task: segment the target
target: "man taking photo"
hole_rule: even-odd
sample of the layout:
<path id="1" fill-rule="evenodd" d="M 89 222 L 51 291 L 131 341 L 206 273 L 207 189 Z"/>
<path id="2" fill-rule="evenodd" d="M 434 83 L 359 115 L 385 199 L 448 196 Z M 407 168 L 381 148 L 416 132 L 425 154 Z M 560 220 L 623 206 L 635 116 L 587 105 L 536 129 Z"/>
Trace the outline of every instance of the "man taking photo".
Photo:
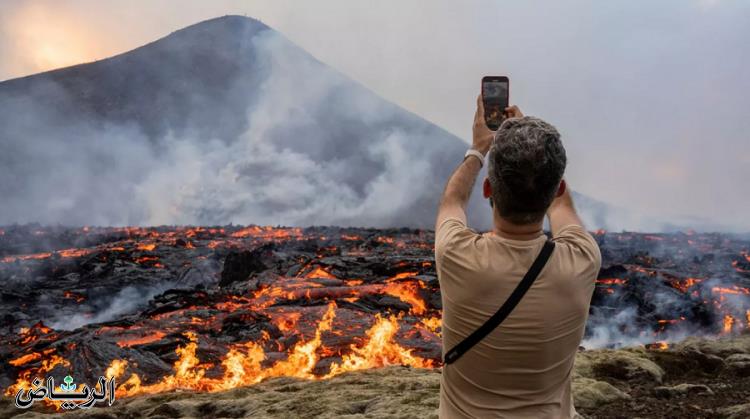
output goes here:
<path id="1" fill-rule="evenodd" d="M 566 155 L 557 129 L 540 119 L 526 116 L 514 105 L 505 110 L 505 120 L 495 133 L 486 126 L 482 99 L 480 95 L 474 121 L 472 147 L 448 181 L 441 200 L 436 221 L 435 256 L 443 303 L 442 334 L 445 363 L 442 371 L 439 410 L 441 418 L 577 418 L 571 395 L 571 377 L 575 355 L 583 334 L 596 278 L 601 265 L 601 256 L 596 241 L 585 229 L 575 210 L 569 189 L 563 177 L 566 164 Z M 483 194 L 492 207 L 493 230 L 482 234 L 467 228 L 465 211 L 476 178 L 487 158 L 488 176 L 483 182 Z M 548 240 L 543 231 L 544 214 L 548 216 L 552 238 Z"/>

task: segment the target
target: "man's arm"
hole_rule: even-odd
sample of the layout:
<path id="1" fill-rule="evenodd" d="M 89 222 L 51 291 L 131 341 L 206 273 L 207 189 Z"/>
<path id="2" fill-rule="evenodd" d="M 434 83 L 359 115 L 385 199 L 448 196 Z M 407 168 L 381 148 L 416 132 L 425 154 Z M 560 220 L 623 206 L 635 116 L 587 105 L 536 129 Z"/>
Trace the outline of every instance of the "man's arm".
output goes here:
<path id="1" fill-rule="evenodd" d="M 451 217 L 457 218 L 466 224 L 466 217 L 465 210 L 467 205 L 477 176 L 481 168 L 480 160 L 469 156 L 461 163 L 451 176 L 444 190 L 440 203 L 438 211 L 435 229 L 437 229 L 443 221 Z"/>
<path id="2" fill-rule="evenodd" d="M 583 227 L 583 223 L 577 213 L 575 209 L 574 203 L 568 187 L 567 183 L 564 179 L 560 186 L 563 190 L 561 195 L 556 197 L 548 209 L 547 214 L 549 218 L 551 232 L 553 237 L 556 237 L 562 228 L 569 225 L 578 225 Z"/>
<path id="3" fill-rule="evenodd" d="M 439 205 L 435 229 L 437 230 L 444 220 L 452 217 L 457 218 L 466 224 L 466 216 L 465 211 L 477 176 L 482 166 L 479 159 L 473 156 L 468 156 L 461 163 L 448 180 Z M 484 118 L 483 102 L 480 95 L 477 99 L 477 109 L 474 116 L 472 147 L 485 157 L 494 139 L 494 132 L 487 127 Z"/>
<path id="4" fill-rule="evenodd" d="M 466 225 L 466 216 L 465 211 L 477 176 L 482 166 L 478 158 L 468 155 L 453 173 L 446 184 L 440 203 L 435 227 L 436 231 L 443 221 L 452 217 L 460 220 Z M 485 121 L 483 103 L 481 95 L 477 99 L 477 108 L 474 119 L 473 130 L 472 149 L 479 151 L 483 156 L 487 155 L 494 138 L 494 132 L 488 128 Z M 505 118 L 523 117 L 523 115 L 516 105 L 505 108 Z"/>

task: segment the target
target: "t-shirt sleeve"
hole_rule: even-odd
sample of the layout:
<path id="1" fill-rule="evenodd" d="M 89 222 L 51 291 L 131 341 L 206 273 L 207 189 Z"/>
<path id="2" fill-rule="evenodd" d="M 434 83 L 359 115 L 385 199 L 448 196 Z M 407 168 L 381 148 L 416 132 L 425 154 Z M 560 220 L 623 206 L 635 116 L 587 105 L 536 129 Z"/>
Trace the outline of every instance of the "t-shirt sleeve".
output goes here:
<path id="1" fill-rule="evenodd" d="M 463 221 L 454 217 L 449 217 L 442 222 L 438 227 L 435 233 L 435 255 L 436 263 L 440 264 L 456 250 L 460 243 L 470 239 L 477 234 L 473 230 L 469 229 Z"/>
<path id="2" fill-rule="evenodd" d="M 598 273 L 601 266 L 601 255 L 599 247 L 592 235 L 579 225 L 573 224 L 563 227 L 552 240 L 557 243 L 564 244 L 570 248 L 571 256 L 577 259 L 582 259 L 592 264 L 591 270 Z"/>

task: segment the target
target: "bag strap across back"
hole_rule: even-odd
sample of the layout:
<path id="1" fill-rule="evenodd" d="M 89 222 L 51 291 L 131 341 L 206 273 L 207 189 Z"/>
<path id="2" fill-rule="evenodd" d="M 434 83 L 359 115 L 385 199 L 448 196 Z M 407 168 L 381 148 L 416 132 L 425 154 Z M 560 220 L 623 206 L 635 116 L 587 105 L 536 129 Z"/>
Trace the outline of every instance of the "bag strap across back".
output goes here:
<path id="1" fill-rule="evenodd" d="M 446 353 L 444 359 L 444 364 L 450 364 L 454 362 L 501 324 L 517 305 L 531 286 L 546 264 L 555 246 L 554 242 L 547 240 L 528 271 L 518 285 L 498 311 L 492 316 L 481 326 L 470 335 Z"/>

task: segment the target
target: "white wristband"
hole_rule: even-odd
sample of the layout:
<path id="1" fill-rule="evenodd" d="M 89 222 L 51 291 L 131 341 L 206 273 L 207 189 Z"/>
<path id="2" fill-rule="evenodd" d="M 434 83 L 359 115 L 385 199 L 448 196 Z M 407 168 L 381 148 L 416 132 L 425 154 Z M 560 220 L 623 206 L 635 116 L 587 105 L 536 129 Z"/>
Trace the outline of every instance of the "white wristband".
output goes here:
<path id="1" fill-rule="evenodd" d="M 466 152 L 464 156 L 464 161 L 468 156 L 473 156 L 479 159 L 480 163 L 480 167 L 484 167 L 484 157 L 480 151 L 471 148 L 466 151 Z"/>

